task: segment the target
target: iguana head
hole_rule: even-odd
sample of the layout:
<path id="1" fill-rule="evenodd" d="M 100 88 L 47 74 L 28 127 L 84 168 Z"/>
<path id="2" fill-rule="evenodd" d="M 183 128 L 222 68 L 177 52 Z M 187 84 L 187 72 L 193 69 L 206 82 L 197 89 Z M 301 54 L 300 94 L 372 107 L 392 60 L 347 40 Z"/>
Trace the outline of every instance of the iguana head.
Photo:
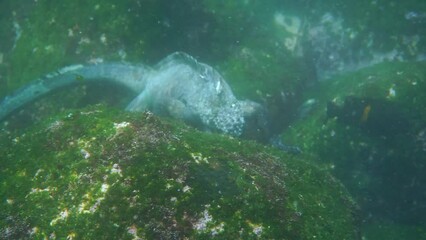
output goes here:
<path id="1" fill-rule="evenodd" d="M 241 137 L 247 139 L 256 140 L 264 143 L 268 142 L 272 134 L 270 128 L 270 123 L 266 109 L 260 104 L 249 100 L 241 101 L 242 103 L 245 123 L 242 132 Z"/>

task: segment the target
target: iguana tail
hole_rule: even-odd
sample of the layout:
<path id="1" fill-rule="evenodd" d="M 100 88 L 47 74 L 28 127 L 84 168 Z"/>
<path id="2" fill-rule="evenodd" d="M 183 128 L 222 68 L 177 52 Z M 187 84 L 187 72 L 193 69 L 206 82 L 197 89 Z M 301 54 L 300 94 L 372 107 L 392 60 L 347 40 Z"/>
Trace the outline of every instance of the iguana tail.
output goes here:
<path id="1" fill-rule="evenodd" d="M 1 121 L 14 111 L 43 95 L 62 87 L 64 87 L 78 83 L 82 81 L 110 81 L 124 86 L 136 93 L 140 93 L 145 88 L 146 76 L 151 70 L 150 68 L 142 65 L 133 65 L 125 63 L 99 63 L 101 64 L 79 65 L 74 65 L 63 68 L 55 72 L 49 74 L 30 83 L 19 89 L 10 95 L 5 97 L 0 103 L 0 121 Z"/>

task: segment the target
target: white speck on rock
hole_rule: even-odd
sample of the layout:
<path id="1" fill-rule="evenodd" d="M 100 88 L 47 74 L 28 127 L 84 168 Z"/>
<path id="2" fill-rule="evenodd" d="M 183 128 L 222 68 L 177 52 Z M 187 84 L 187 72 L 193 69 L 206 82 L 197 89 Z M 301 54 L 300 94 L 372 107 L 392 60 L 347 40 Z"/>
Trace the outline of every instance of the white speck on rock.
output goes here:
<path id="1" fill-rule="evenodd" d="M 191 187 L 187 185 L 185 186 L 184 186 L 182 190 L 184 193 L 190 191 L 191 189 Z"/>
<path id="2" fill-rule="evenodd" d="M 100 39 L 101 43 L 105 45 L 107 44 L 107 38 L 105 33 L 103 33 L 102 35 L 101 33 Z"/>
<path id="3" fill-rule="evenodd" d="M 114 123 L 114 128 L 117 129 L 123 128 L 128 126 L 131 124 L 128 122 L 123 122 L 119 123 Z"/>
<path id="4" fill-rule="evenodd" d="M 103 185 L 102 183 L 101 190 L 102 193 L 108 192 L 106 191 L 109 189 L 109 185 L 105 183 Z"/>
<path id="5" fill-rule="evenodd" d="M 194 229 L 200 231 L 206 231 L 207 229 L 207 224 L 212 221 L 213 218 L 212 217 L 209 213 L 208 210 L 204 210 L 203 215 L 194 225 Z"/>
<path id="6" fill-rule="evenodd" d="M 83 155 L 84 159 L 88 159 L 91 155 L 87 150 L 83 149 L 82 150 L 81 148 L 80 153 Z"/>
<path id="7" fill-rule="evenodd" d="M 260 224 L 256 224 L 249 222 L 248 223 L 251 228 L 252 228 L 252 232 L 259 237 L 262 235 L 263 231 L 263 226 Z"/>
<path id="8" fill-rule="evenodd" d="M 65 209 L 59 213 L 57 217 L 50 222 L 50 223 L 51 226 L 55 225 L 58 221 L 62 221 L 66 219 L 67 217 L 68 219 L 69 214 L 68 209 Z"/>
<path id="9" fill-rule="evenodd" d="M 263 231 L 263 227 L 261 226 L 257 226 L 253 228 L 253 233 L 257 235 L 258 236 L 260 236 L 261 235 Z"/>
<path id="10" fill-rule="evenodd" d="M 199 164 L 203 162 L 208 164 L 209 162 L 208 163 L 208 158 L 206 157 L 202 157 L 204 156 L 200 153 L 191 153 L 191 156 L 197 164 Z"/>
<path id="11" fill-rule="evenodd" d="M 118 175 L 122 176 L 122 171 L 120 167 L 116 162 L 115 164 L 113 164 L 112 168 L 110 172 L 112 173 L 110 174 L 120 174 Z"/>

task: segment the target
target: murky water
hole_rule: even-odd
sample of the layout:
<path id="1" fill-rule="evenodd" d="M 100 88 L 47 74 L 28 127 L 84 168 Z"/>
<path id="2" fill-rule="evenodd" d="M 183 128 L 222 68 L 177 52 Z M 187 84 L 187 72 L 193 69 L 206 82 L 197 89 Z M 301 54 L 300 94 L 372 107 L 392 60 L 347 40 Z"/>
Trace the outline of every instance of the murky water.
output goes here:
<path id="1" fill-rule="evenodd" d="M 25 86 L 37 78 L 42 82 L 56 74 L 63 74 L 59 69 L 77 64 L 99 66 L 112 62 L 119 62 L 142 68 L 155 68 L 155 64 L 174 52 L 183 52 L 208 65 L 221 80 L 205 86 L 206 95 L 217 95 L 219 100 L 210 101 L 211 106 L 193 110 L 204 101 L 194 93 L 188 94 L 195 81 L 172 82 L 180 73 L 168 73 L 166 83 L 151 88 L 149 103 L 157 107 L 159 113 L 186 121 L 202 130 L 215 131 L 238 123 L 238 136 L 255 139 L 262 144 L 277 146 L 276 142 L 301 149 L 300 155 L 312 157 L 312 162 L 328 172 L 344 185 L 358 205 L 362 239 L 426 239 L 426 178 L 424 174 L 426 154 L 426 2 L 418 0 L 400 1 L 365 0 L 357 1 L 277 1 L 237 0 L 233 1 L 209 0 L 155 1 L 151 0 L 63 1 L 34 0 L 23 3 L 10 0 L 1 0 L 0 5 L 0 97 L 4 97 Z M 37 94 L 30 102 L 3 100 L 2 108 L 15 104 L 12 114 L 7 110 L 1 125 L 3 135 L 19 131 L 65 111 L 102 103 L 106 106 L 124 110 L 129 103 L 145 89 L 145 85 L 129 84 L 124 88 L 117 85 L 85 80 L 93 76 L 71 71 L 72 84 L 50 84 L 46 94 Z M 94 75 L 106 78 L 133 79 L 128 72 Z M 0 220 L 1 238 L 7 235 L 9 220 Z M 195 71 L 186 75 L 206 80 L 205 74 Z M 21 222 L 22 231 L 35 230 L 25 221 Z M 227 120 L 226 124 L 215 122 L 218 115 Z M 13 201 L 3 191 L 2 201 Z M 236 118 L 229 109 L 237 109 L 239 114 Z M 233 101 L 223 101 L 225 93 Z M 127 86 L 137 86 L 139 93 Z M 200 217 L 212 217 L 207 213 Z M 16 207 L 8 202 L 5 206 Z M 189 104 L 193 100 L 200 104 Z M 35 91 L 45 91 L 40 87 Z"/>

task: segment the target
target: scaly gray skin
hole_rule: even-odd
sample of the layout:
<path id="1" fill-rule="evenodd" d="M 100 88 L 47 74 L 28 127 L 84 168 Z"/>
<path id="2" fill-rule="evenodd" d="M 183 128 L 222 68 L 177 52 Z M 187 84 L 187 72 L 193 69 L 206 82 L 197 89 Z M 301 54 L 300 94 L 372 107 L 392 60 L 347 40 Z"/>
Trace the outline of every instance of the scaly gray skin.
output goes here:
<path id="1" fill-rule="evenodd" d="M 97 81 L 102 80 L 111 81 L 123 85 L 136 94 L 142 91 L 146 85 L 144 75 L 151 70 L 143 66 L 132 65 L 124 63 L 101 63 L 103 64 L 83 65 L 74 65 L 67 67 L 61 69 L 36 80 L 16 91 L 12 95 L 6 96 L 0 104 L 0 121 L 1 121 L 14 111 L 26 104 L 50 92 L 62 87 L 76 84 L 80 81 Z"/>
<path id="2" fill-rule="evenodd" d="M 0 104 L 0 121 L 17 109 L 43 95 L 61 87 L 76 84 L 81 78 L 85 81 L 98 81 L 102 80 L 111 81 L 122 85 L 139 95 L 127 106 L 126 111 L 144 111 L 149 110 L 158 115 L 169 116 L 179 119 L 196 126 L 203 130 L 219 132 L 236 136 L 241 136 L 247 127 L 259 128 L 259 131 L 265 131 L 267 127 L 263 108 L 255 102 L 237 100 L 229 86 L 218 72 L 208 65 L 198 62 L 192 57 L 184 53 L 177 52 L 170 55 L 152 68 L 141 65 L 132 65 L 124 63 L 104 63 L 89 65 L 74 65 L 60 70 L 37 80 L 22 88 L 4 99 Z M 246 119 L 250 119 L 250 126 L 246 126 Z"/>
<path id="3" fill-rule="evenodd" d="M 204 130 L 211 131 L 217 131 L 236 136 L 241 136 L 245 123 L 245 118 L 249 117 L 260 109 L 260 105 L 250 101 L 243 101 L 237 100 L 229 86 L 220 74 L 211 67 L 205 64 L 197 62 L 193 57 L 183 53 L 173 53 L 156 65 L 153 71 L 148 74 L 145 89 L 125 108 L 130 111 L 143 111 L 148 109 L 160 115 L 168 115 L 191 123 Z"/>
<path id="4" fill-rule="evenodd" d="M 205 131 L 218 132 L 271 144 L 287 152 L 300 153 L 299 148 L 282 144 L 278 138 L 272 136 L 265 110 L 260 104 L 247 100 L 243 101 L 236 99 L 230 87 L 219 73 L 211 67 L 198 61 L 185 53 L 178 52 L 170 55 L 160 62 L 153 68 L 142 65 L 133 65 L 125 63 L 104 63 L 88 65 L 75 65 L 61 69 L 27 85 L 8 96 L 0 104 L 0 121 L 4 120 L 10 114 L 24 105 L 52 91 L 75 84 L 81 81 L 109 81 L 126 87 L 137 96 L 125 109 L 129 111 L 151 111 L 157 115 L 168 116 L 178 119 Z"/>

